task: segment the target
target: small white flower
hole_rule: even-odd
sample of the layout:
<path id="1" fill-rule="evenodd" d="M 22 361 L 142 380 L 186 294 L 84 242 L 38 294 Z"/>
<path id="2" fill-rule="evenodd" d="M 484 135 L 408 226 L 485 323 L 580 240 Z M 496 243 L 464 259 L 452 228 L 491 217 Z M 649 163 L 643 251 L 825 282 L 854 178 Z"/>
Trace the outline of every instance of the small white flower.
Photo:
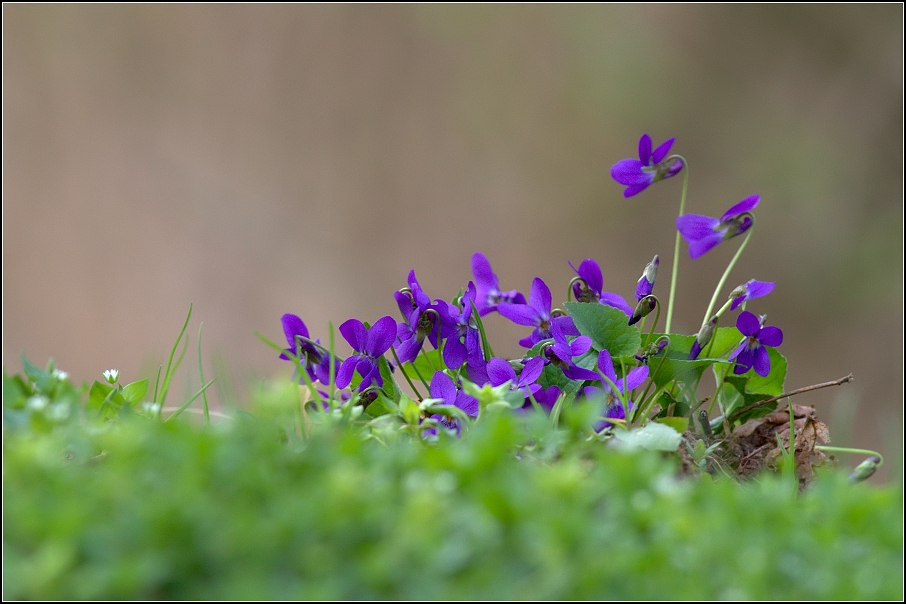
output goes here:
<path id="1" fill-rule="evenodd" d="M 35 411 L 41 411 L 45 409 L 49 403 L 49 399 L 45 396 L 41 395 L 30 396 L 27 402 L 28 407 Z"/>
<path id="2" fill-rule="evenodd" d="M 58 369 L 54 369 L 52 373 L 53 377 L 59 380 L 64 380 L 68 377 L 68 373 L 64 371 Z"/>
<path id="3" fill-rule="evenodd" d="M 102 373 L 106 381 L 110 384 L 115 384 L 118 380 L 118 369 L 110 369 Z"/>
<path id="4" fill-rule="evenodd" d="M 141 412 L 146 415 L 153 417 L 157 415 L 160 409 L 160 405 L 158 404 L 147 401 L 141 403 Z"/>

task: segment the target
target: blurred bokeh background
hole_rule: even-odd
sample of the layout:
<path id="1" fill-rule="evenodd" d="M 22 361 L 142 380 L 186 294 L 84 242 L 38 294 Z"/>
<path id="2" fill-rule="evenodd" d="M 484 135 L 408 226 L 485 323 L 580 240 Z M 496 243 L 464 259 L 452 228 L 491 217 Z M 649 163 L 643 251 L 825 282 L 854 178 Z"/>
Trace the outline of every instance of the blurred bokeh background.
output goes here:
<path id="1" fill-rule="evenodd" d="M 687 211 L 717 216 L 748 194 L 761 194 L 757 232 L 729 281 L 728 289 L 751 278 L 778 282 L 774 294 L 749 305 L 784 330 L 791 388 L 855 374 L 854 384 L 800 396 L 796 402 L 815 405 L 837 444 L 880 448 L 895 462 L 903 435 L 903 7 L 891 4 L 858 6 L 349 6 L 3 5 L 3 364 L 18 372 L 20 352 L 41 365 L 51 356 L 78 381 L 91 381 L 113 366 L 128 380 L 149 376 L 165 358 L 193 301 L 191 358 L 199 321 L 203 321 L 206 373 L 228 366 L 229 386 L 241 391 L 254 376 L 289 374 L 290 368 L 254 336 L 256 330 L 282 344 L 281 313 L 299 314 L 317 338 L 351 316 L 371 321 L 396 311 L 392 295 L 413 268 L 432 297 L 449 297 L 470 279 L 470 256 L 479 249 L 489 257 L 505 288 L 528 290 L 533 276 L 545 278 L 561 301 L 572 273 L 566 262 L 595 257 L 604 267 L 606 289 L 631 297 L 641 270 L 656 252 L 663 258 L 658 290 L 666 298 L 681 178 L 665 181 L 626 201 L 608 173 L 613 162 L 636 155 L 638 136 L 647 131 L 658 143 L 671 136 L 692 167 Z M 696 332 L 714 286 L 738 244 L 737 239 L 692 262 L 683 247 L 675 325 L 687 334 Z M 515 355 L 524 330 L 495 315 L 490 324 L 499 352 Z"/>

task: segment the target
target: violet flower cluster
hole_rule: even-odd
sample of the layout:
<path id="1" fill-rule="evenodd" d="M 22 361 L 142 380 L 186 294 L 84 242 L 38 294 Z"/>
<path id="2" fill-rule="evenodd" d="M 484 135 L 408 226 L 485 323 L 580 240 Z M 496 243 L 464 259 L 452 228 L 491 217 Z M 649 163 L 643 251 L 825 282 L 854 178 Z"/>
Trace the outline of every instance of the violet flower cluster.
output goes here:
<path id="1" fill-rule="evenodd" d="M 555 424 L 567 405 L 598 404 L 594 432 L 605 433 L 662 418 L 692 407 L 698 382 L 682 363 L 712 364 L 719 375 L 770 377 L 772 349 L 782 343 L 783 332 L 744 308 L 749 303 L 770 293 L 776 284 L 752 279 L 732 290 L 722 308 L 712 314 L 713 304 L 735 262 L 735 256 L 721 279 L 706 320 L 687 346 L 682 334 L 656 333 L 661 303 L 655 291 L 660 258 L 655 254 L 636 283 L 616 283 L 616 289 L 635 295 L 634 307 L 619 293 L 604 290 L 604 276 L 599 262 L 588 257 L 577 266 L 565 263 L 576 274 L 566 286 L 567 301 L 555 305 L 551 288 L 540 276 L 533 279 L 526 295 L 516 289 L 504 290 L 486 255 L 478 252 L 471 259 L 473 278 L 453 297 L 431 297 L 421 286 L 413 270 L 408 274 L 405 285 L 393 294 L 401 319 L 385 315 L 370 325 L 354 317 L 338 328 L 352 352 L 344 360 L 312 338 L 302 318 L 287 313 L 281 319 L 288 346 L 279 356 L 295 364 L 295 380 L 309 385 L 322 399 L 324 409 L 360 408 L 351 417 L 377 418 L 386 415 L 425 438 L 436 438 L 443 432 L 459 435 L 487 409 L 501 405 L 522 413 L 545 412 Z M 751 231 L 760 197 L 754 194 L 733 205 L 718 218 L 683 212 L 676 220 L 677 233 L 688 243 L 689 256 L 696 260 L 726 240 Z M 671 138 L 654 149 L 647 133 L 640 138 L 637 159 L 625 159 L 614 164 L 611 173 L 628 198 L 682 171 L 686 160 L 669 154 L 675 139 Z M 495 356 L 484 323 L 504 319 L 526 329 L 518 344 L 526 350 L 518 359 Z M 734 327 L 719 327 L 722 314 L 740 310 Z M 676 285 L 676 258 L 670 288 Z M 736 334 L 733 347 L 726 344 Z"/>

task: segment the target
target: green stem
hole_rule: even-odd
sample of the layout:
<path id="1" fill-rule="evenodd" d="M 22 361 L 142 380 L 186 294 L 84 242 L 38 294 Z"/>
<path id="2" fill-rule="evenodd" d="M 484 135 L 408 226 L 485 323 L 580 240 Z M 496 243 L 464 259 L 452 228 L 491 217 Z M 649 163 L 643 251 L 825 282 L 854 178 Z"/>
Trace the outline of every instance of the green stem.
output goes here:
<path id="1" fill-rule="evenodd" d="M 728 265 L 723 274 L 713 294 L 702 323 L 706 323 L 710 318 L 720 292 L 724 286 L 728 277 L 749 241 L 754 230 L 754 217 L 752 217 L 752 224 L 748 230 L 745 239 Z"/>
<path id="2" fill-rule="evenodd" d="M 879 453 L 871 450 L 839 447 L 820 445 L 816 445 L 814 448 L 818 450 L 844 453 L 861 454 L 875 456 L 880 459 L 879 466 L 883 464 L 883 456 Z"/>
<path id="3" fill-rule="evenodd" d="M 670 333 L 672 322 L 673 308 L 677 278 L 678 264 L 681 236 L 679 229 L 676 231 L 670 291 L 667 310 L 665 329 L 665 333 Z M 667 159 L 668 162 L 675 158 L 680 160 L 683 164 L 684 170 L 683 188 L 682 189 L 679 213 L 681 217 L 685 212 L 685 205 L 687 193 L 689 171 L 687 161 L 682 156 L 674 155 Z"/>

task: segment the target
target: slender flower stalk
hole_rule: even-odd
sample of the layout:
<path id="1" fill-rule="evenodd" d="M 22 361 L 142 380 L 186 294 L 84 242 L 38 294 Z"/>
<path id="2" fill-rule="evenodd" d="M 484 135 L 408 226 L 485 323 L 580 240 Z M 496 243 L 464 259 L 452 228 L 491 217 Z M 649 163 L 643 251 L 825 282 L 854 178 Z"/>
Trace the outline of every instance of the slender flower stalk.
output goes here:
<path id="1" fill-rule="evenodd" d="M 680 249 L 681 234 L 677 230 L 675 241 L 671 279 L 670 291 L 668 301 L 665 328 L 665 333 L 670 333 L 672 322 L 673 307 L 674 303 L 678 268 L 678 261 Z M 688 185 L 689 171 L 688 164 L 685 158 L 679 155 L 674 155 L 674 157 L 682 162 L 684 176 L 680 202 L 679 217 L 685 213 L 685 207 Z"/>
<path id="2" fill-rule="evenodd" d="M 754 230 L 754 216 L 752 219 L 752 226 L 749 228 L 745 238 L 725 270 L 715 289 L 703 320 L 703 324 L 707 322 L 713 310 L 720 292 L 723 288 L 729 275 L 748 243 Z"/>

